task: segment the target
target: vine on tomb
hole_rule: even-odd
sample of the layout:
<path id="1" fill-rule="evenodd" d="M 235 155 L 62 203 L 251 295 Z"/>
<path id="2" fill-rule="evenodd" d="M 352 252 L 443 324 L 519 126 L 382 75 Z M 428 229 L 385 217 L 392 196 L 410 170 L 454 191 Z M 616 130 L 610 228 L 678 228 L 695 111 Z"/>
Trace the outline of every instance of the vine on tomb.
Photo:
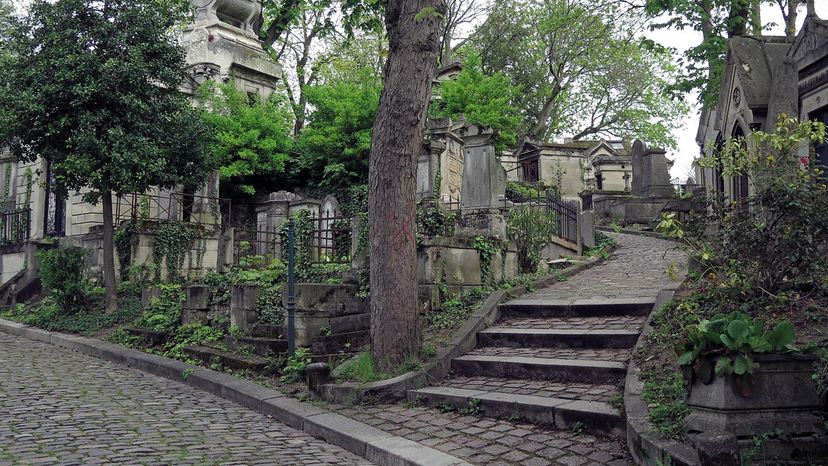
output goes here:
<path id="1" fill-rule="evenodd" d="M 153 244 L 153 259 L 158 266 L 156 279 L 159 279 L 160 269 L 160 265 L 166 258 L 166 265 L 168 281 L 179 281 L 181 277 L 180 271 L 184 264 L 184 259 L 193 247 L 193 243 L 198 237 L 198 232 L 186 223 L 170 221 L 161 223 L 155 234 L 155 238 Z"/>

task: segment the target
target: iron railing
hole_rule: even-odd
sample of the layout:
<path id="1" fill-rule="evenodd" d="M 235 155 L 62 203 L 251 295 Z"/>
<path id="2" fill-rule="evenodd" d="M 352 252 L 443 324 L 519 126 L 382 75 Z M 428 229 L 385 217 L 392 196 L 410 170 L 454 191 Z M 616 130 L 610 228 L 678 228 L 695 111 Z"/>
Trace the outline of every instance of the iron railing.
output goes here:
<path id="1" fill-rule="evenodd" d="M 29 240 L 31 235 L 31 216 L 32 212 L 31 208 L 21 209 L 3 212 L 0 218 L 0 243 L 6 244 L 23 243 Z"/>
<path id="2" fill-rule="evenodd" d="M 115 202 L 115 221 L 116 225 L 124 221 L 137 219 L 151 221 L 175 221 L 192 223 L 201 226 L 208 226 L 212 227 L 225 225 L 224 217 L 230 218 L 231 212 L 231 203 L 229 199 L 181 193 L 172 193 L 161 195 L 131 193 L 117 196 Z"/>
<path id="3" fill-rule="evenodd" d="M 317 216 L 311 216 L 315 226 L 311 236 L 314 263 L 350 263 L 352 236 L 352 219 L 329 212 L 325 212 Z"/>

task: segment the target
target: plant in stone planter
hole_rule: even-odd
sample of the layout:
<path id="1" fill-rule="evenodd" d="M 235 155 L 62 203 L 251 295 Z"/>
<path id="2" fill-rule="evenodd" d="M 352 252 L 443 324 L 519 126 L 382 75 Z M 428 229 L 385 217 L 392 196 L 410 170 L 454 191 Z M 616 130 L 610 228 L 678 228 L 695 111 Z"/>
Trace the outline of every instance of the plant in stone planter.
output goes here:
<path id="1" fill-rule="evenodd" d="M 752 394 L 753 384 L 752 375 L 758 365 L 753 356 L 757 354 L 790 351 L 795 338 L 795 331 L 790 322 L 781 322 L 770 330 L 766 329 L 762 321 L 753 319 L 744 313 L 734 312 L 729 314 L 719 314 L 710 319 L 705 319 L 694 325 L 687 327 L 685 341 L 679 344 L 677 350 L 679 354 L 678 363 L 688 372 L 705 384 L 710 384 L 715 376 L 732 376 L 740 395 L 747 397 Z"/>

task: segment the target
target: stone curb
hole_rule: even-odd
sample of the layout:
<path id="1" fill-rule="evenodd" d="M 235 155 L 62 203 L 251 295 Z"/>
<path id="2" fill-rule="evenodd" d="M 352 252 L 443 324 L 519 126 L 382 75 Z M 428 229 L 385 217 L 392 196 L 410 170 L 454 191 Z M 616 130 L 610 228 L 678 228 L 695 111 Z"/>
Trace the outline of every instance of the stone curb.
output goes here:
<path id="1" fill-rule="evenodd" d="M 639 236 L 643 236 L 670 241 L 676 242 L 676 239 L 667 237 L 662 234 L 654 232 L 637 230 L 625 229 L 617 233 L 622 234 L 635 235 Z M 611 232 L 615 233 L 617 232 L 610 227 L 604 226 L 596 226 L 594 229 L 606 232 Z"/>
<path id="2" fill-rule="evenodd" d="M 634 358 L 631 358 L 628 367 L 624 392 L 624 404 L 627 426 L 627 444 L 636 464 L 650 466 L 670 465 L 689 466 L 696 466 L 700 464 L 697 452 L 692 448 L 662 435 L 655 430 L 650 421 L 649 408 L 640 396 L 643 388 L 643 384 L 639 377 L 641 371 Z M 676 289 L 666 289 L 659 293 L 653 310 L 657 309 L 673 298 Z M 644 344 L 645 339 L 654 329 L 648 319 L 634 349 L 633 354 Z"/>
<path id="3" fill-rule="evenodd" d="M 408 390 L 421 388 L 446 377 L 451 369 L 451 360 L 465 354 L 476 346 L 477 333 L 490 326 L 500 318 L 500 305 L 529 291 L 529 287 L 522 285 L 508 290 L 502 290 L 492 293 L 479 308 L 453 335 L 448 345 L 437 353 L 434 360 L 418 370 L 406 373 L 388 380 L 364 384 L 351 382 L 338 384 L 334 383 L 325 384 L 320 387 L 320 396 L 329 401 L 344 403 L 354 403 L 363 400 L 390 399 L 404 399 Z M 601 257 L 593 257 L 584 262 L 560 270 L 558 274 L 535 281 L 532 285 L 532 289 L 540 289 L 548 287 L 558 282 L 558 277 L 569 277 L 592 267 L 604 259 Z"/>
<path id="4" fill-rule="evenodd" d="M 383 466 L 471 466 L 467 462 L 437 450 L 389 433 L 310 404 L 288 397 L 279 392 L 231 375 L 189 365 L 179 361 L 127 348 L 100 340 L 66 334 L 45 331 L 15 322 L 0 319 L 0 332 L 35 340 L 136 369 L 188 385 L 226 399 L 276 419 L 290 426 Z"/>

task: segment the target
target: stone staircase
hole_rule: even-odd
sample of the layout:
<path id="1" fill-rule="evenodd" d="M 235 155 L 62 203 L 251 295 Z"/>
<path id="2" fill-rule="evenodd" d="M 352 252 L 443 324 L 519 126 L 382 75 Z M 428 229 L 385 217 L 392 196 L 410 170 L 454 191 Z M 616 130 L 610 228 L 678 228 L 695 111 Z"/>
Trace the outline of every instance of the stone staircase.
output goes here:
<path id="1" fill-rule="evenodd" d="M 632 349 L 655 302 L 654 298 L 600 299 L 565 301 L 521 299 L 501 305 L 501 319 L 491 328 L 477 333 L 477 348 L 451 361 L 452 376 L 437 385 L 407 392 L 409 400 L 442 407 L 450 405 L 462 410 L 472 409 L 486 416 L 521 420 L 562 429 L 584 428 L 589 431 L 622 435 L 625 427 L 619 404 L 627 365 Z"/>

